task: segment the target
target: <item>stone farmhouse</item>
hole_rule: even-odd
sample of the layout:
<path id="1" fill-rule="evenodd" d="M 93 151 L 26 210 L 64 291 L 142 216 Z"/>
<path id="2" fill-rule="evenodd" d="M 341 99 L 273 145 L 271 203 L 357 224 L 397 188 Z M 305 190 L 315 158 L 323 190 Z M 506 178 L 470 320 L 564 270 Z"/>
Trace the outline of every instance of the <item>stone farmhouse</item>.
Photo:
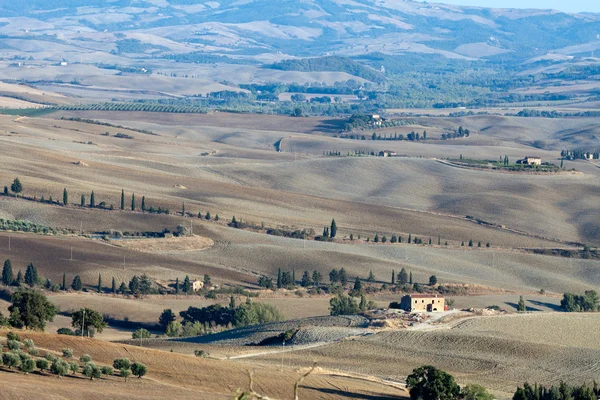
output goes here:
<path id="1" fill-rule="evenodd" d="M 410 294 L 402 297 L 400 305 L 401 309 L 408 312 L 440 312 L 445 310 L 445 300 L 443 296 L 438 294 Z"/>

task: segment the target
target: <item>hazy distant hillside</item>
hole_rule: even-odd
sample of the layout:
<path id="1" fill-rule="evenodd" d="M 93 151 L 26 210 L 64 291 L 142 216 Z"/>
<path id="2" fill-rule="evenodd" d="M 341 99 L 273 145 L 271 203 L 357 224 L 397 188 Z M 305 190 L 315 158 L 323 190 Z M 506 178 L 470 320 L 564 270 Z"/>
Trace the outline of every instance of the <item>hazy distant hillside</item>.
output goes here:
<path id="1" fill-rule="evenodd" d="M 398 0 L 250 0 L 246 1 L 232 0 L 211 1 L 195 0 L 117 0 L 109 2 L 101 0 L 28 0 L 20 2 L 1 2 L 0 9 L 2 28 L 0 32 L 8 36 L 56 35 L 56 40 L 98 40 L 89 33 L 107 31 L 102 40 L 110 40 L 118 50 L 116 32 L 147 44 L 139 48 L 139 52 L 156 54 L 171 51 L 178 53 L 196 51 L 248 56 L 263 53 L 283 53 L 296 56 L 312 56 L 333 53 L 352 56 L 376 52 L 387 54 L 415 53 L 440 54 L 450 58 L 467 59 L 486 57 L 501 57 L 505 59 L 520 59 L 556 51 L 572 54 L 591 55 L 600 45 L 600 15 L 586 14 L 573 15 L 551 11 L 509 9 L 505 10 L 430 4 Z"/>

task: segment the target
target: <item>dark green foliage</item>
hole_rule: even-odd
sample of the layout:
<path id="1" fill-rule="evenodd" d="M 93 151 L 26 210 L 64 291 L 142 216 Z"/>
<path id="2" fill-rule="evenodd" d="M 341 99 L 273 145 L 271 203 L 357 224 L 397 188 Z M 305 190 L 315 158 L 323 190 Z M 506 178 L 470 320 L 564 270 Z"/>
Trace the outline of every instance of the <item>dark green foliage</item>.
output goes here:
<path id="1" fill-rule="evenodd" d="M 174 321 L 176 320 L 176 316 L 171 309 L 164 309 L 159 318 L 159 326 L 160 324 L 162 330 L 165 331 L 170 322 Z"/>
<path id="2" fill-rule="evenodd" d="M 584 295 L 578 295 L 570 293 L 565 293 L 561 302 L 561 307 L 564 311 L 571 312 L 597 312 L 600 308 L 599 304 L 600 300 L 596 291 L 591 290 L 589 291 L 585 291 Z"/>
<path id="3" fill-rule="evenodd" d="M 317 287 L 319 286 L 322 279 L 322 275 L 321 274 L 319 271 L 315 270 L 312 275 L 312 282 L 315 287 Z"/>
<path id="4" fill-rule="evenodd" d="M 301 285 L 302 287 L 306 287 L 310 286 L 311 280 L 310 276 L 308 271 L 304 271 L 303 275 L 301 279 Z"/>
<path id="5" fill-rule="evenodd" d="M 117 292 L 117 288 L 115 279 L 113 276 L 112 280 L 111 289 L 111 293 L 116 294 Z"/>
<path id="6" fill-rule="evenodd" d="M 52 321 L 57 312 L 56 308 L 42 293 L 28 290 L 16 292 L 11 296 L 11 306 L 7 309 L 10 313 L 9 322 L 11 326 L 18 328 L 24 328 L 43 331 L 47 321 Z"/>
<path id="7" fill-rule="evenodd" d="M 128 289 L 128 286 L 124 283 L 126 282 L 122 282 L 119 287 L 118 292 L 122 294 L 123 294 L 127 293 Z"/>
<path id="8" fill-rule="evenodd" d="M 281 268 L 278 268 L 277 283 L 277 287 L 278 289 L 282 288 L 282 273 Z"/>
<path id="9" fill-rule="evenodd" d="M 21 361 L 20 357 L 15 353 L 10 352 L 2 354 L 2 364 L 10 369 L 15 368 L 19 366 L 21 362 Z"/>
<path id="10" fill-rule="evenodd" d="M 23 188 L 23 187 L 18 177 L 17 178 L 16 177 L 11 185 L 11 191 L 17 195 L 22 192 Z"/>
<path id="11" fill-rule="evenodd" d="M 353 290 L 356 292 L 360 292 L 362 289 L 362 283 L 359 277 L 356 277 L 354 284 Z"/>
<path id="12" fill-rule="evenodd" d="M 186 275 L 186 276 L 184 280 L 182 289 L 184 293 L 188 294 L 191 292 L 192 288 L 189 276 Z"/>
<path id="13" fill-rule="evenodd" d="M 337 270 L 336 269 L 332 269 L 329 274 L 329 279 L 331 283 L 335 283 L 339 282 L 339 275 Z"/>
<path id="14" fill-rule="evenodd" d="M 142 378 L 147 372 L 147 367 L 143 364 L 136 362 L 131 367 L 131 373 L 139 378 Z"/>
<path id="15" fill-rule="evenodd" d="M 97 293 L 101 293 L 102 291 L 102 279 L 101 274 L 99 274 L 98 279 L 97 289 Z"/>
<path id="16" fill-rule="evenodd" d="M 94 191 L 92 191 L 90 197 L 90 202 L 89 204 L 90 208 L 94 208 L 96 204 L 95 203 L 95 195 Z"/>
<path id="17" fill-rule="evenodd" d="M 238 327 L 282 321 L 283 317 L 279 310 L 275 306 L 264 303 L 249 303 L 247 302 L 236 308 L 234 317 L 235 321 L 234 325 Z"/>
<path id="18" fill-rule="evenodd" d="M 76 275 L 73 280 L 72 283 L 71 288 L 76 291 L 81 291 L 82 289 L 83 288 L 81 279 L 79 275 Z"/>
<path id="19" fill-rule="evenodd" d="M 24 279 L 25 279 L 25 283 L 31 287 L 32 287 L 38 284 L 39 278 L 38 274 L 37 269 L 31 262 L 27 267 Z"/>
<path id="20" fill-rule="evenodd" d="M 34 360 L 28 357 L 21 361 L 21 365 L 20 368 L 23 373 L 27 374 L 34 371 L 36 364 Z"/>
<path id="21" fill-rule="evenodd" d="M 14 280 L 13 285 L 20 287 L 21 286 L 24 284 L 24 278 L 22 272 L 19 270 L 16 277 L 15 282 Z"/>
<path id="22" fill-rule="evenodd" d="M 368 278 L 367 276 L 367 281 L 370 282 L 374 282 L 375 280 L 374 273 L 373 275 L 372 269 L 369 273 Z"/>
<path id="23" fill-rule="evenodd" d="M 413 372 L 407 377 L 406 382 L 412 400 L 447 400 L 458 399 L 460 392 L 460 387 L 456 383 L 453 376 L 432 366 L 423 366 L 413 370 Z"/>
<path id="24" fill-rule="evenodd" d="M 396 271 L 392 270 L 392 274 L 391 283 L 393 285 L 395 285 L 395 281 L 396 277 L 395 272 Z"/>
<path id="25" fill-rule="evenodd" d="M 337 233 L 337 226 L 335 220 L 336 219 L 332 219 L 331 225 L 330 228 L 330 238 L 335 238 Z"/>
<path id="26" fill-rule="evenodd" d="M 41 371 L 50 369 L 49 368 L 49 361 L 43 358 L 40 358 L 36 360 L 36 367 Z"/>
<path id="27" fill-rule="evenodd" d="M 138 277 L 134 275 L 130 281 L 128 286 L 130 291 L 135 294 L 139 293 L 140 284 L 139 279 Z"/>
<path id="28" fill-rule="evenodd" d="M 259 286 L 268 289 L 274 289 L 273 280 L 272 278 L 263 276 L 259 278 L 258 283 Z"/>
<path id="29" fill-rule="evenodd" d="M 339 293 L 334 297 L 330 301 L 330 315 L 334 316 L 339 315 L 347 315 L 358 314 L 360 311 L 359 305 L 356 302 L 352 297 L 344 295 L 343 293 Z"/>
<path id="30" fill-rule="evenodd" d="M 405 268 L 402 268 L 400 272 L 398 273 L 398 277 L 397 281 L 399 285 L 403 285 L 407 283 L 408 283 L 408 274 Z"/>
<path id="31" fill-rule="evenodd" d="M 125 358 L 119 358 L 121 359 L 116 359 L 113 361 L 113 365 L 114 369 L 120 370 L 123 369 L 130 369 L 131 365 L 131 363 L 129 359 Z"/>
<path id="32" fill-rule="evenodd" d="M 518 387 L 513 396 L 513 400 L 597 400 L 599 393 L 596 383 L 592 388 L 587 385 L 577 386 L 571 386 L 566 383 L 562 382 L 557 386 L 546 387 L 539 385 L 532 386 L 526 382 L 522 387 Z"/>
<path id="33" fill-rule="evenodd" d="M 179 278 L 176 278 L 175 285 L 175 294 L 179 294 L 180 289 Z"/>
<path id="34" fill-rule="evenodd" d="M 269 68 L 290 71 L 301 71 L 305 72 L 324 71 L 333 71 L 346 72 L 352 75 L 358 76 L 367 80 L 377 82 L 381 82 L 385 80 L 384 75 L 377 71 L 356 62 L 348 58 L 336 56 L 326 56 L 322 57 L 301 59 L 291 59 L 282 61 L 267 67 Z"/>
<path id="35" fill-rule="evenodd" d="M 124 189 L 122 189 L 120 205 L 121 210 L 124 210 L 125 208 L 125 198 Z"/>
<path id="36" fill-rule="evenodd" d="M 95 378 L 98 379 L 101 377 L 102 373 L 101 368 L 98 367 L 98 366 L 91 362 L 87 362 L 84 367 L 82 371 L 82 374 L 92 380 Z"/>
<path id="37" fill-rule="evenodd" d="M 131 211 L 135 211 L 136 205 L 135 198 L 135 194 L 132 194 L 131 203 Z"/>
<path id="38" fill-rule="evenodd" d="M 429 279 L 429 285 L 432 286 L 436 285 L 438 280 L 437 279 L 436 275 L 431 275 Z"/>
<path id="39" fill-rule="evenodd" d="M 526 304 L 524 300 L 523 296 L 520 296 L 519 303 L 518 301 L 517 311 L 520 312 L 526 312 Z"/>
<path id="40" fill-rule="evenodd" d="M 141 208 L 142 212 L 145 212 L 146 211 L 145 196 L 143 196 L 141 202 Z"/>
<path id="41" fill-rule="evenodd" d="M 8 258 L 7 260 L 5 260 L 2 272 L 2 282 L 3 284 L 8 286 L 13 284 L 14 280 L 14 276 L 11 262 Z"/>
<path id="42" fill-rule="evenodd" d="M 80 332 L 85 336 L 93 337 L 95 331 L 101 333 L 107 324 L 104 320 L 103 315 L 96 311 L 88 308 L 84 308 L 74 312 L 71 317 L 73 322 L 70 324 Z"/>
<path id="43" fill-rule="evenodd" d="M 494 398 L 487 390 L 486 388 L 480 385 L 476 384 L 470 384 L 462 388 L 460 396 L 461 400 L 493 400 Z"/>
<path id="44" fill-rule="evenodd" d="M 68 193 L 66 188 L 64 188 L 63 193 L 63 205 L 68 205 Z"/>
<path id="45" fill-rule="evenodd" d="M 144 328 L 140 328 L 138 329 L 132 333 L 132 339 L 147 339 L 151 337 L 151 333 L 147 330 Z"/>
<path id="46" fill-rule="evenodd" d="M 66 376 L 69 371 L 69 364 L 65 361 L 61 359 L 58 358 L 53 361 L 51 365 L 50 370 L 53 374 L 60 376 Z"/>
<path id="47" fill-rule="evenodd" d="M 409 275 L 409 284 L 411 284 L 412 286 L 413 282 L 413 277 L 412 270 Z"/>
<path id="48" fill-rule="evenodd" d="M 348 278 L 346 270 L 342 267 L 339 271 L 338 276 L 340 282 L 342 286 L 345 286 L 347 284 L 348 280 Z"/>
<path id="49" fill-rule="evenodd" d="M 72 336 L 74 336 L 76 335 L 74 331 L 72 329 L 68 328 L 60 328 L 57 330 L 57 334 Z"/>
<path id="50" fill-rule="evenodd" d="M 84 207 L 85 205 L 85 196 L 82 192 L 80 200 L 80 207 Z"/>

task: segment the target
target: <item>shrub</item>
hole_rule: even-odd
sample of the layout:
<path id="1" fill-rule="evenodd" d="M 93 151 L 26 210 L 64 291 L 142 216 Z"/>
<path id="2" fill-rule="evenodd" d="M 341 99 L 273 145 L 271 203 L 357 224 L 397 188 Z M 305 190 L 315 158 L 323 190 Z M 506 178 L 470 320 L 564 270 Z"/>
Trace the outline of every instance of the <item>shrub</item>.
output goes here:
<path id="1" fill-rule="evenodd" d="M 358 314 L 360 311 L 359 305 L 357 303 L 352 297 L 344 295 L 343 293 L 339 293 L 338 295 L 330 300 L 330 315 L 334 316 L 337 315 L 345 315 Z"/>
<path id="2" fill-rule="evenodd" d="M 136 362 L 131 367 L 131 373 L 139 378 L 143 377 L 147 372 L 147 367 L 143 364 Z"/>
<path id="3" fill-rule="evenodd" d="M 45 358 L 41 358 L 36 360 L 36 367 L 41 371 L 50 369 L 49 368 L 49 364 L 48 360 L 44 359 Z"/>
<path id="4" fill-rule="evenodd" d="M 79 361 L 85 363 L 90 363 L 92 360 L 91 356 L 87 354 L 85 354 L 80 357 Z"/>
<path id="5" fill-rule="evenodd" d="M 13 332 L 8 332 L 6 337 L 8 341 L 14 340 L 15 341 L 19 341 L 20 343 L 20 339 L 19 335 Z"/>
<path id="6" fill-rule="evenodd" d="M 8 340 L 7 343 L 8 350 L 17 351 L 21 349 L 21 344 L 19 341 L 15 340 Z"/>
<path id="7" fill-rule="evenodd" d="M 209 357 L 209 353 L 203 350 L 195 350 L 194 352 L 195 356 L 202 358 L 207 358 Z"/>
<path id="8" fill-rule="evenodd" d="M 151 333 L 147 330 L 143 328 L 141 328 L 132 333 L 132 339 L 144 339 L 149 338 L 151 337 Z"/>
<path id="9" fill-rule="evenodd" d="M 57 331 L 58 334 L 64 335 L 75 336 L 75 333 L 72 329 L 68 328 L 59 328 Z"/>
<path id="10" fill-rule="evenodd" d="M 51 362 L 54 362 L 57 358 L 56 356 L 50 353 L 47 353 L 45 357 L 45 359 Z"/>
<path id="11" fill-rule="evenodd" d="M 118 370 L 124 370 L 122 369 L 129 370 L 131 366 L 131 363 L 129 359 L 125 358 L 120 358 L 122 359 L 115 359 L 113 362 L 113 367 Z"/>
<path id="12" fill-rule="evenodd" d="M 410 398 L 414 400 L 419 399 L 427 400 L 444 399 L 449 400 L 458 398 L 460 391 L 460 387 L 456 384 L 453 376 L 432 366 L 425 366 L 414 369 L 412 373 L 407 377 L 406 382 L 410 394 Z"/>
<path id="13" fill-rule="evenodd" d="M 108 366 L 105 366 L 101 367 L 101 372 L 103 375 L 107 375 L 109 376 L 113 375 L 114 371 L 112 367 Z"/>
<path id="14" fill-rule="evenodd" d="M 73 350 L 69 348 L 64 348 L 63 347 L 62 352 L 63 357 L 67 358 L 71 358 L 73 355 Z"/>
<path id="15" fill-rule="evenodd" d="M 38 356 L 39 354 L 39 350 L 36 348 L 33 348 L 29 349 L 29 354 L 33 356 Z"/>

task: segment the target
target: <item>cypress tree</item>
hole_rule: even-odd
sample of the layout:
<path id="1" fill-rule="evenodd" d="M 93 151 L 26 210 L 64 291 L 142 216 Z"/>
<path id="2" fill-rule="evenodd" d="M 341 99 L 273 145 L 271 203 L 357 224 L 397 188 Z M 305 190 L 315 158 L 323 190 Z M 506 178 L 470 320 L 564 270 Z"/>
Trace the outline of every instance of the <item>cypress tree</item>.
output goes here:
<path id="1" fill-rule="evenodd" d="M 191 291 L 191 285 L 190 280 L 188 275 L 186 275 L 185 279 L 184 277 L 183 287 L 183 291 L 187 294 Z"/>
<path id="2" fill-rule="evenodd" d="M 293 269 L 292 274 L 292 281 L 293 285 L 296 285 L 295 270 L 296 269 Z"/>
<path id="3" fill-rule="evenodd" d="M 412 271 L 410 271 L 409 276 L 409 282 L 412 286 L 413 282 L 413 276 Z"/>
<path id="4" fill-rule="evenodd" d="M 85 205 L 85 196 L 83 193 L 81 194 L 80 207 L 84 207 Z"/>
<path id="5" fill-rule="evenodd" d="M 408 239 L 408 244 L 410 244 L 412 239 L 412 237 L 410 233 Z"/>
<path id="6" fill-rule="evenodd" d="M 19 270 L 18 272 L 15 280 L 14 283 L 15 286 L 19 286 L 23 285 L 24 280 L 22 272 Z"/>
<path id="7" fill-rule="evenodd" d="M 179 283 L 179 279 L 177 276 L 175 284 L 175 294 L 179 294 L 180 287 Z"/>
<path id="8" fill-rule="evenodd" d="M 33 264 L 34 263 L 31 263 L 27 266 L 25 276 L 25 283 L 31 287 L 35 286 L 38 282 L 39 278 L 38 274 L 37 269 Z"/>
<path id="9" fill-rule="evenodd" d="M 395 283 L 395 272 L 396 271 L 392 270 L 392 275 L 391 284 L 394 285 Z"/>
<path id="10" fill-rule="evenodd" d="M 281 288 L 282 286 L 282 281 L 281 268 L 278 268 L 277 284 L 277 288 Z"/>
<path id="11" fill-rule="evenodd" d="M 8 286 L 13 284 L 14 280 L 14 273 L 13 273 L 11 261 L 8 258 L 4 263 L 4 265 L 2 273 L 2 280 L 3 284 Z"/>
<path id="12" fill-rule="evenodd" d="M 82 288 L 82 283 L 81 279 L 79 275 L 76 275 L 74 278 L 71 286 L 73 290 L 78 291 L 80 291 Z"/>
<path id="13" fill-rule="evenodd" d="M 185 204 L 183 201 L 182 206 L 182 216 L 185 216 Z"/>
<path id="14" fill-rule="evenodd" d="M 405 268 L 402 268 L 398 275 L 398 284 L 404 285 L 405 284 L 408 282 L 408 275 Z"/>
<path id="15" fill-rule="evenodd" d="M 66 289 L 67 291 L 66 282 L 66 273 L 63 273 L 62 285 L 61 290 L 65 291 Z"/>
<path id="16" fill-rule="evenodd" d="M 63 193 L 63 204 L 65 207 L 68 203 L 68 193 L 66 188 L 64 188 Z"/>
<path id="17" fill-rule="evenodd" d="M 230 297 L 229 309 L 234 310 L 236 309 L 236 305 L 235 298 L 232 294 Z"/>
<path id="18" fill-rule="evenodd" d="M 141 204 L 141 208 L 142 212 L 145 212 L 146 211 L 145 200 L 145 196 L 143 196 L 142 199 Z"/>
<path id="19" fill-rule="evenodd" d="M 99 274 L 98 279 L 97 292 L 100 293 L 102 292 L 102 281 L 101 274 Z"/>
<path id="20" fill-rule="evenodd" d="M 121 210 L 124 210 L 125 206 L 125 198 L 124 189 L 122 189 L 121 197 L 121 201 L 120 206 Z"/>
<path id="21" fill-rule="evenodd" d="M 332 219 L 330 230 L 330 238 L 335 238 L 335 237 L 337 233 L 337 226 L 335 220 L 336 219 Z"/>
<path id="22" fill-rule="evenodd" d="M 112 281 L 112 285 L 111 290 L 113 294 L 116 294 L 117 290 L 115 278 L 113 276 Z"/>
<path id="23" fill-rule="evenodd" d="M 92 191 L 90 197 L 90 207 L 93 208 L 95 207 L 95 196 L 94 191 Z"/>
<path id="24" fill-rule="evenodd" d="M 132 194 L 131 203 L 131 211 L 135 211 L 135 194 Z"/>

